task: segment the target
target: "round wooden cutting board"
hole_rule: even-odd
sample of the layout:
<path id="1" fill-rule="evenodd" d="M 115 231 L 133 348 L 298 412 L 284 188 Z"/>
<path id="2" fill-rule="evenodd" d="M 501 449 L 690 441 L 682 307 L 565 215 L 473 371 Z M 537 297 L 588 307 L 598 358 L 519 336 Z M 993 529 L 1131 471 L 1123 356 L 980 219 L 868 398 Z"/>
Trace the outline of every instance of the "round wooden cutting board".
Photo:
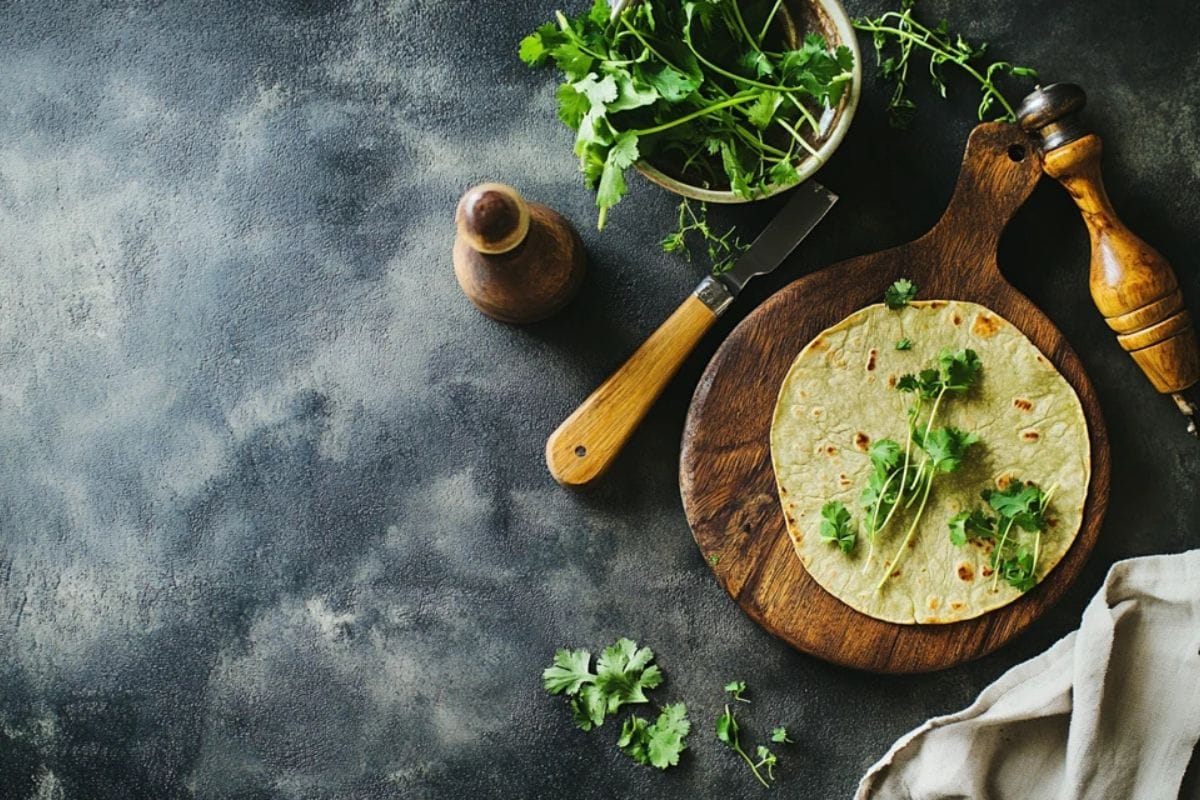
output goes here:
<path id="1" fill-rule="evenodd" d="M 1025 629 L 1062 594 L 1078 574 L 1095 543 L 1107 503 L 1110 475 L 1107 435 L 1096 395 L 1075 352 L 1045 315 L 1001 276 L 995 256 L 1001 231 L 1041 178 L 1041 159 L 1024 133 L 1014 125 L 988 122 L 972 132 L 954 195 L 940 222 L 920 239 L 893 249 L 845 261 L 789 284 L 742 321 L 720 348 L 702 376 L 689 409 L 681 452 L 680 483 L 686 515 L 698 544 L 722 585 L 749 616 L 796 648 L 835 663 L 878 672 L 904 673 L 944 669 L 989 653 Z M 1090 431 L 1092 472 L 1081 530 L 1067 554 L 1039 585 L 1012 604 L 971 620 L 941 625 L 900 625 L 869 618 L 825 592 L 808 574 L 793 551 L 778 498 L 769 448 L 770 425 L 779 387 L 799 351 L 821 331 L 866 305 L 879 302 L 887 286 L 902 276 L 917 282 L 921 299 L 961 299 L 986 305 L 1016 325 L 1056 366 L 1079 395 Z"/>

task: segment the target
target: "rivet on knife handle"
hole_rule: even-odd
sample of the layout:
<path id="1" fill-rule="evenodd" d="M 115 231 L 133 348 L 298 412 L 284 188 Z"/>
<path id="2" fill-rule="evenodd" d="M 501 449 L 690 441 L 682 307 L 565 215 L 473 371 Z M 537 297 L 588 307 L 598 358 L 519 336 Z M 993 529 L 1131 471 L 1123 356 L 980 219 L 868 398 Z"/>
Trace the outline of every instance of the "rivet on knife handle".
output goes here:
<path id="1" fill-rule="evenodd" d="M 576 486 L 589 484 L 605 472 L 668 383 L 701 338 L 732 299 L 732 295 L 719 283 L 710 278 L 705 280 L 620 368 L 594 391 L 548 438 L 545 459 L 551 473 L 561 484 Z"/>
<path id="2" fill-rule="evenodd" d="M 1100 170 L 1101 140 L 1081 126 L 1077 115 L 1087 101 L 1082 89 L 1072 84 L 1055 84 L 1038 89 L 1026 98 L 1018 112 L 1023 128 L 1041 137 L 1045 171 L 1064 185 L 1081 211 L 1091 238 L 1090 290 L 1095 303 L 1117 338 L 1159 392 L 1171 395 L 1182 412 L 1189 417 L 1189 432 L 1196 435 L 1195 404 L 1183 394 L 1188 390 L 1195 392 L 1200 381 L 1200 348 L 1173 269 L 1163 256 L 1133 233 L 1118 219 L 1104 188 Z"/>

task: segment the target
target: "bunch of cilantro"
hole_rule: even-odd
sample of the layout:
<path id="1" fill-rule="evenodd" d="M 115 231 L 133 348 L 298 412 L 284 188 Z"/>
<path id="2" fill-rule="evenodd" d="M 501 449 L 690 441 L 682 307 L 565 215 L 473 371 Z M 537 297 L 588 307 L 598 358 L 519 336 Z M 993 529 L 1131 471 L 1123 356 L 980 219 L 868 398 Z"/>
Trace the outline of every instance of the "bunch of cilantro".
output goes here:
<path id="1" fill-rule="evenodd" d="M 845 45 L 831 50 L 822 36 L 811 32 L 800 41 L 787 41 L 783 0 L 639 0 L 613 15 L 607 0 L 594 0 L 591 9 L 572 19 L 561 13 L 520 42 L 520 58 L 532 67 L 554 61 L 564 77 L 557 93 L 559 119 L 576 132 L 575 148 L 587 186 L 595 189 L 599 228 L 603 228 L 609 210 L 626 194 L 625 170 L 642 158 L 692 185 L 731 190 L 740 197 L 751 198 L 800 180 L 795 164 L 803 154 L 816 152 L 812 142 L 821 136 L 824 111 L 837 105 L 851 79 L 853 54 Z"/>

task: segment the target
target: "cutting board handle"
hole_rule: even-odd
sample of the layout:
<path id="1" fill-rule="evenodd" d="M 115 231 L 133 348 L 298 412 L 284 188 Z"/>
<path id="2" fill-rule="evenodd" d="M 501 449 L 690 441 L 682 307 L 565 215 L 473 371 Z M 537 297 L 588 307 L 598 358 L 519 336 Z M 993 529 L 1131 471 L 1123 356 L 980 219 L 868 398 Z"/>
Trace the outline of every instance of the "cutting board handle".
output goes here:
<path id="1" fill-rule="evenodd" d="M 964 277 L 983 269 L 981 277 L 991 280 L 1000 276 L 995 254 L 1001 233 L 1011 218 L 1032 192 L 1042 174 L 1041 156 L 1033 141 L 1019 126 L 1008 123 L 980 123 L 970 134 L 954 193 L 942 218 L 931 230 L 912 245 L 918 248 L 929 248 L 949 254 L 969 269 L 963 269 Z"/>

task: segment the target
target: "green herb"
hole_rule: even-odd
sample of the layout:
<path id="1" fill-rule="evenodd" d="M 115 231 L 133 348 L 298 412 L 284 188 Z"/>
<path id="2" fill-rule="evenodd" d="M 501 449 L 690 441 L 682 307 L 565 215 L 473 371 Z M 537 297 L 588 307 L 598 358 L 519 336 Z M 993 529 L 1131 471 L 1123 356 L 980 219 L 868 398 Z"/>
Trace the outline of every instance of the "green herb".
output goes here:
<path id="1" fill-rule="evenodd" d="M 544 688 L 552 695 L 566 695 L 578 726 L 586 732 L 601 726 L 607 715 L 613 715 L 624 705 L 650 703 L 645 692 L 660 685 L 664 677 L 658 667 L 650 663 L 655 656 L 649 648 L 640 648 L 632 640 L 622 638 L 603 651 L 597 660 L 595 672 L 591 668 L 591 654 L 586 650 L 558 649 L 551 666 L 545 669 L 542 676 Z M 663 705 L 654 724 L 634 714 L 626 719 L 617 743 L 619 748 L 640 764 L 666 769 L 677 764 L 681 753 L 686 749 L 686 737 L 691 728 L 684 703 Z"/>
<path id="2" fill-rule="evenodd" d="M 620 749 L 640 764 L 653 766 L 664 770 L 679 763 L 680 754 L 687 748 L 686 739 L 691 727 L 685 704 L 678 703 L 664 706 L 655 723 L 651 725 L 644 719 L 635 715 L 626 720 L 617 744 Z"/>
<path id="3" fill-rule="evenodd" d="M 718 740 L 726 744 L 745 761 L 752 771 L 756 779 L 765 787 L 770 788 L 770 784 L 759 771 L 759 767 L 768 766 L 768 776 L 773 780 L 772 768 L 778 760 L 761 746 L 758 749 L 759 761 L 755 762 L 745 751 L 740 744 L 739 733 L 740 729 L 735 716 L 727 704 L 723 713 L 716 720 L 715 729 Z M 768 757 L 763 756 L 765 750 Z"/>
<path id="4" fill-rule="evenodd" d="M 795 743 L 788 736 L 787 728 L 779 726 L 772 730 L 771 740 L 776 743 Z"/>
<path id="5" fill-rule="evenodd" d="M 845 553 L 850 553 L 855 547 L 857 535 L 852 523 L 851 515 L 844 505 L 838 501 L 829 501 L 821 509 L 822 520 L 820 526 L 820 534 L 823 541 L 835 543 Z"/>
<path id="6" fill-rule="evenodd" d="M 724 686 L 724 691 L 730 694 L 734 700 L 742 702 L 749 703 L 750 701 L 743 696 L 747 689 L 747 684 L 743 681 L 731 681 Z"/>
<path id="7" fill-rule="evenodd" d="M 877 536 L 890 521 L 898 505 L 904 483 L 901 467 L 902 449 L 898 443 L 890 439 L 879 439 L 872 444 L 867 452 L 873 467 L 867 483 L 859 497 L 859 503 L 864 513 L 864 532 L 868 542 L 868 551 L 863 567 L 864 572 L 869 566 Z"/>
<path id="8" fill-rule="evenodd" d="M 718 554 L 714 553 L 707 558 L 712 566 L 716 566 L 719 563 L 720 557 Z"/>
<path id="9" fill-rule="evenodd" d="M 895 349 L 898 351 L 906 351 L 911 349 L 913 345 L 912 340 L 906 337 L 902 337 L 895 342 Z"/>
<path id="10" fill-rule="evenodd" d="M 949 537 L 953 545 L 962 546 L 969 540 L 981 540 L 992 539 L 994 532 L 994 519 L 978 509 L 960 512 L 952 517 L 948 524 L 950 532 Z"/>
<path id="11" fill-rule="evenodd" d="M 1044 492 L 1034 483 L 1013 479 L 1001 490 L 984 490 L 981 495 L 995 516 L 991 516 L 981 509 L 959 512 L 949 522 L 951 543 L 961 546 L 971 539 L 997 541 L 990 555 L 990 565 L 993 571 L 993 591 L 1001 577 L 1010 585 L 1022 592 L 1027 591 L 1037 584 L 1036 570 L 1040 557 L 1042 533 L 1047 529 L 1045 512 L 1054 489 Z M 1034 534 L 1032 548 L 1027 541 L 1020 541 L 1020 531 Z"/>
<path id="12" fill-rule="evenodd" d="M 1002 76 L 1019 77 L 1036 77 L 1036 70 L 1003 61 L 995 61 L 984 67 L 980 60 L 987 48 L 986 42 L 974 47 L 960 35 L 951 35 L 947 20 L 942 19 L 936 27 L 930 28 L 917 21 L 913 14 L 914 0 L 900 0 L 899 10 L 886 12 L 876 18 L 861 18 L 853 21 L 855 29 L 871 34 L 875 50 L 879 76 L 895 85 L 888 107 L 889 123 L 896 128 L 908 128 L 915 114 L 916 106 L 906 95 L 910 65 L 915 48 L 929 53 L 928 71 L 934 88 L 945 99 L 947 90 L 943 68 L 947 64 L 956 65 L 980 85 L 981 97 L 977 110 L 977 118 L 983 121 L 995 102 L 1003 109 L 998 119 L 1016 122 L 1015 110 L 996 85 L 996 80 Z"/>
<path id="13" fill-rule="evenodd" d="M 896 387 L 901 392 L 914 394 L 914 399 L 907 410 L 908 433 L 902 465 L 899 471 L 901 485 L 894 504 L 898 506 L 900 497 L 908 495 L 907 508 L 920 497 L 920 504 L 893 559 L 884 563 L 883 573 L 875 588 L 878 592 L 897 568 L 920 522 L 936 475 L 955 472 L 961 465 L 969 447 L 980 441 L 977 435 L 951 427 L 933 429 L 943 398 L 948 394 L 961 395 L 969 391 L 978 380 L 982 365 L 976 353 L 969 349 L 953 352 L 944 348 L 939 355 L 936 364 L 915 374 L 907 374 L 898 379 Z M 920 462 L 910 473 L 914 443 L 924 454 Z M 933 406 L 922 424 L 923 405 L 931 400 Z"/>
<path id="14" fill-rule="evenodd" d="M 699 202 L 699 213 L 694 210 L 689 200 L 685 198 L 679 203 L 677 229 L 662 240 L 660 244 L 664 252 L 681 252 L 689 262 L 693 259 L 688 243 L 688 235 L 698 236 L 705 247 L 711 274 L 716 275 L 722 274 L 730 270 L 739 256 L 750 247 L 736 235 L 737 228 L 733 225 L 723 234 L 719 235 L 712 229 L 707 218 L 707 204 Z"/>
<path id="15" fill-rule="evenodd" d="M 906 278 L 900 278 L 887 288 L 884 295 L 884 301 L 888 308 L 896 310 L 905 307 L 915 298 L 918 288 L 912 281 Z"/>
<path id="16" fill-rule="evenodd" d="M 570 704 L 577 726 L 587 731 L 603 724 L 606 714 L 615 714 L 622 705 L 648 703 L 645 691 L 657 687 L 662 681 L 662 674 L 658 667 L 650 663 L 655 656 L 650 648 L 638 648 L 636 643 L 626 638 L 622 638 L 602 652 L 597 661 L 597 670 L 593 673 L 590 668 L 591 655 L 586 649 L 573 650 L 561 649 L 556 652 L 552 666 L 543 671 L 543 686 L 551 694 L 564 694 L 571 698 Z"/>
<path id="17" fill-rule="evenodd" d="M 845 45 L 832 50 L 820 35 L 809 33 L 802 42 L 785 42 L 779 0 L 772 5 L 734 0 L 655 3 L 649 0 L 631 4 L 613 18 L 607 0 L 595 0 L 591 8 L 572 19 L 557 11 L 556 22 L 543 25 L 520 43 L 519 57 L 532 67 L 554 61 L 564 78 L 556 94 L 561 121 L 576 132 L 575 148 L 587 186 L 597 189 L 598 225 L 603 228 L 608 211 L 627 191 L 623 173 L 640 158 L 646 158 L 696 186 L 726 187 L 746 199 L 798 181 L 797 160 L 817 152 L 810 140 L 825 134 L 817 117 L 839 103 L 852 77 L 853 54 Z"/>

